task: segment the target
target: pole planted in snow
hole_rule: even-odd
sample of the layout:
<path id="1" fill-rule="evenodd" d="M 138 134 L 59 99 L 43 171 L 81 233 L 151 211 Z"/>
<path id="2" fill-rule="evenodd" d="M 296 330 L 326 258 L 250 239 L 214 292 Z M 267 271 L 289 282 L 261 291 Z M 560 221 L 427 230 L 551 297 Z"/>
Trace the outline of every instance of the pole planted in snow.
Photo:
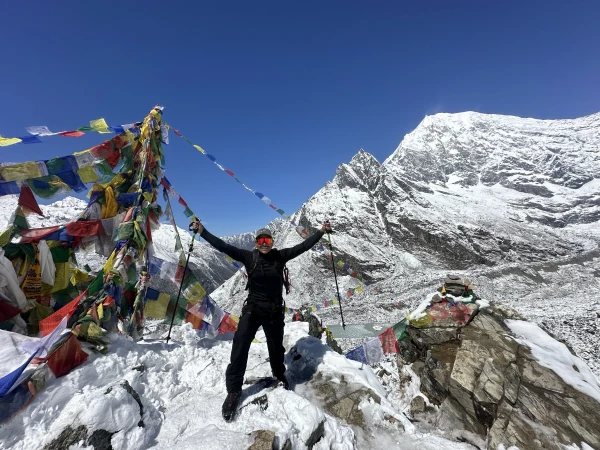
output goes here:
<path id="1" fill-rule="evenodd" d="M 172 328 L 174 322 L 174 318 L 177 312 L 177 308 L 179 307 L 179 300 L 181 295 L 182 289 L 183 284 L 189 263 L 190 257 L 192 253 L 195 239 L 197 232 L 198 231 L 194 231 L 193 234 L 192 239 L 189 246 L 188 253 L 185 266 L 183 272 L 176 303 L 174 308 L 167 338 L 166 339 L 166 344 L 169 341 Z"/>
<path id="2" fill-rule="evenodd" d="M 340 313 L 342 322 L 342 326 L 344 330 L 345 328 L 345 324 L 343 314 L 341 299 L 337 278 L 337 275 L 335 265 L 332 245 L 330 236 L 332 231 L 330 230 L 326 230 L 327 233 L 329 246 L 331 254 L 332 265 L 334 276 L 336 286 L 336 290 L 338 299 L 338 303 L 340 308 Z M 327 223 L 330 221 L 326 221 Z"/>

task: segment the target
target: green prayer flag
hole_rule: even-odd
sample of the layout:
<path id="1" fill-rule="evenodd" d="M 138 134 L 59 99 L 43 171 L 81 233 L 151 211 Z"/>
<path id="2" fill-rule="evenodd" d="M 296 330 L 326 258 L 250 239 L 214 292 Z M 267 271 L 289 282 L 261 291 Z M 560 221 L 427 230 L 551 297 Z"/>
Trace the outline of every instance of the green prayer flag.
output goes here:
<path id="1" fill-rule="evenodd" d="M 49 173 L 53 173 L 54 174 L 59 173 L 64 166 L 64 160 L 61 158 L 54 158 L 47 161 L 46 162 L 46 166 L 48 170 Z"/>
<path id="2" fill-rule="evenodd" d="M 195 214 L 188 208 L 190 207 L 186 207 L 184 211 L 184 215 L 187 217 L 191 217 Z"/>
<path id="3" fill-rule="evenodd" d="M 103 283 L 104 275 L 104 270 L 102 269 L 93 280 L 88 287 L 88 295 L 91 296 L 97 293 L 102 289 L 104 282 Z"/>
<path id="4" fill-rule="evenodd" d="M 64 263 L 69 262 L 69 257 L 70 251 L 69 247 L 55 246 L 51 248 L 50 247 L 50 251 L 52 256 L 52 260 L 56 263 Z"/>
<path id="5" fill-rule="evenodd" d="M 118 230 L 117 236 L 119 241 L 120 240 L 127 240 L 132 238 L 134 234 L 134 223 L 132 222 L 124 222 L 126 223 L 122 223 Z"/>
<path id="6" fill-rule="evenodd" d="M 172 319 L 173 318 L 173 325 L 181 325 L 185 319 L 187 303 L 187 299 L 181 296 L 177 304 L 177 308 L 175 308 L 177 297 L 171 296 L 167 309 L 164 321 L 165 324 L 170 324 Z M 175 309 L 175 317 L 172 317 Z"/>
<path id="7" fill-rule="evenodd" d="M 407 319 L 403 319 L 403 320 L 399 322 L 392 327 L 394 333 L 397 341 L 403 340 L 404 339 L 408 337 L 407 333 L 406 332 L 406 328 L 408 323 Z"/>

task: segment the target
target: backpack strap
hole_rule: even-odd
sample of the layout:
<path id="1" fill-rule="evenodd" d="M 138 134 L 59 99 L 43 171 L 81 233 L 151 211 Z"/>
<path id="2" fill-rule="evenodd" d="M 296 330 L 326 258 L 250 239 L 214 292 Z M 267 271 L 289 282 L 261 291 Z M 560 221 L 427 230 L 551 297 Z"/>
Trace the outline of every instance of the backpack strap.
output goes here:
<path id="1" fill-rule="evenodd" d="M 247 270 L 247 283 L 245 289 L 245 290 L 249 290 L 250 288 L 250 279 L 255 270 L 259 260 L 259 254 L 258 250 L 254 249 L 252 252 L 252 264 L 249 270 Z"/>
<path id="2" fill-rule="evenodd" d="M 276 257 L 274 261 L 277 272 L 281 275 L 284 287 L 285 287 L 286 295 L 290 293 L 291 289 L 291 283 L 289 279 L 289 272 L 286 265 L 283 264 L 283 260 L 279 251 L 275 249 Z M 248 271 L 247 269 L 247 282 L 245 290 L 250 290 L 250 279 L 252 275 L 255 271 L 258 264 L 259 258 L 259 253 L 256 249 L 252 251 L 252 265 Z"/>

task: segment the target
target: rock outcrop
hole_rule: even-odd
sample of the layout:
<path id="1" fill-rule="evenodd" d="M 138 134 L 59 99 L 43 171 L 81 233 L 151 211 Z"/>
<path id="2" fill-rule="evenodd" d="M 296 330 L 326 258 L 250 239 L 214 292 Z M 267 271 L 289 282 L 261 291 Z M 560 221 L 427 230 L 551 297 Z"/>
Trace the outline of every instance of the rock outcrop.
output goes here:
<path id="1" fill-rule="evenodd" d="M 514 446 L 522 450 L 538 449 L 561 450 L 567 445 L 585 443 L 593 448 L 600 448 L 600 384 L 581 360 L 575 357 L 571 350 L 534 325 L 524 321 L 518 313 L 498 303 L 480 310 L 474 304 L 461 306 L 463 313 L 457 317 L 456 307 L 445 303 L 434 305 L 433 321 L 430 313 L 412 322 L 406 329 L 408 338 L 400 343 L 399 364 L 412 364 L 413 371 L 420 377 L 422 394 L 429 400 L 430 406 L 425 405 L 421 397 L 414 398 L 410 410 L 414 420 L 428 423 L 447 432 L 455 438 L 479 445 L 487 439 L 487 447 L 491 449 Z M 530 343 L 510 328 L 519 325 L 535 331 L 540 342 Z M 544 355 L 542 346 L 549 342 L 554 350 L 564 348 L 564 354 Z"/>

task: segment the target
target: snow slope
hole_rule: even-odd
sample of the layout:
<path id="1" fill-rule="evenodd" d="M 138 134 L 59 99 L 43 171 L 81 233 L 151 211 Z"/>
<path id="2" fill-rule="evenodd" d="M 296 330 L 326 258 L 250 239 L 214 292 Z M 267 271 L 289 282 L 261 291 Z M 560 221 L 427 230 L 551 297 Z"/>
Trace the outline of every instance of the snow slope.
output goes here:
<path id="1" fill-rule="evenodd" d="M 219 410 L 226 395 L 224 374 L 231 348 L 231 341 L 198 342 L 194 331 L 188 326 L 178 328 L 171 344 L 156 341 L 136 344 L 122 337 L 113 337 L 108 355 L 92 355 L 86 364 L 57 381 L 50 381 L 48 386 L 25 411 L 0 429 L 0 449 L 27 450 L 41 448 L 56 439 L 65 427 L 86 424 L 88 436 L 100 429 L 113 434 L 110 440 L 113 450 L 160 449 L 246 449 L 254 440 L 254 432 L 263 429 L 275 431 L 282 445 L 289 439 L 293 449 L 306 449 L 305 443 L 320 423 L 324 421 L 324 437 L 312 448 L 340 450 L 358 448 L 428 450 L 471 450 L 471 445 L 450 441 L 434 434 L 418 432 L 393 403 L 386 400 L 386 392 L 371 369 L 335 353 L 317 340 L 307 336 L 307 323 L 287 324 L 284 346 L 289 349 L 296 343 L 307 359 L 308 353 L 324 355 L 310 362 L 315 372 L 337 377 L 372 390 L 383 397 L 380 404 L 367 402 L 362 405 L 363 412 L 369 420 L 367 433 L 349 426 L 329 415 L 309 400 L 311 392 L 302 384 L 296 384 L 295 393 L 279 387 L 270 391 L 254 392 L 251 387 L 237 418 L 233 423 L 224 423 Z M 270 376 L 264 333 L 256 335 L 261 342 L 251 346 L 248 376 Z M 292 382 L 300 373 L 287 353 L 288 374 Z M 268 405 L 265 410 L 250 401 L 267 394 Z M 134 396 L 123 387 L 125 380 L 139 396 L 143 409 L 143 414 Z M 71 450 L 90 448 L 81 442 L 70 447 Z M 396 418 L 400 425 L 395 425 L 384 419 L 386 415 Z"/>

